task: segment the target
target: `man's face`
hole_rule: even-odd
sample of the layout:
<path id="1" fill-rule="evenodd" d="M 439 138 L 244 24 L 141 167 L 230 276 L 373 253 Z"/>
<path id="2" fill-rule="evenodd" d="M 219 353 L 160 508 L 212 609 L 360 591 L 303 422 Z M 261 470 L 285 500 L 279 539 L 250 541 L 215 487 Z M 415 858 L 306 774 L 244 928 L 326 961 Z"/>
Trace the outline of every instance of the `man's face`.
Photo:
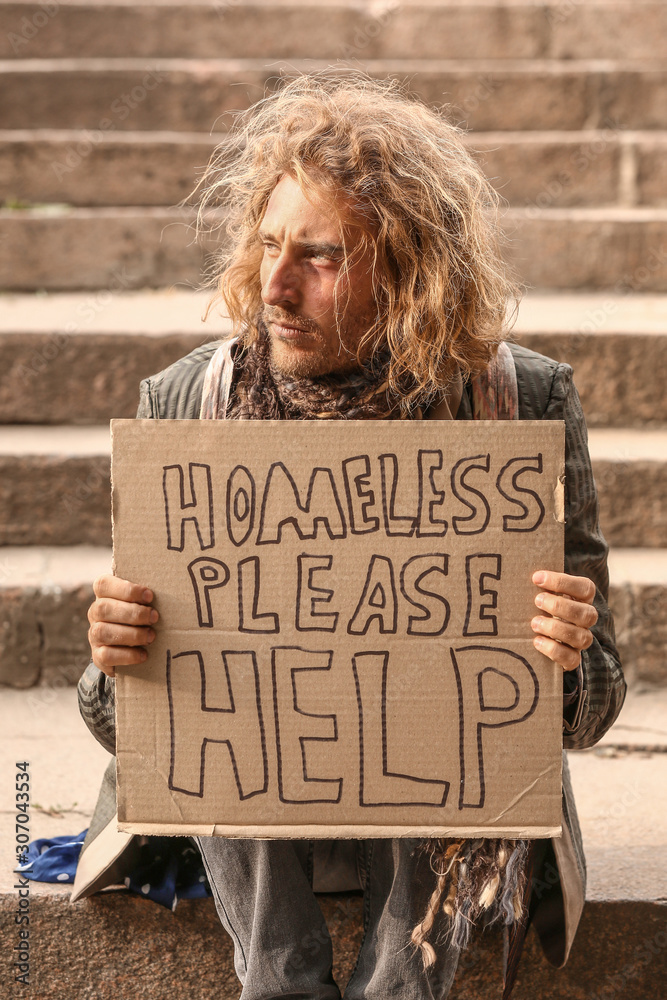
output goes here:
<path id="1" fill-rule="evenodd" d="M 275 366 L 285 374 L 310 377 L 352 369 L 357 366 L 357 348 L 363 336 L 374 324 L 377 309 L 372 284 L 373 249 L 370 243 L 361 253 L 361 231 L 353 225 L 351 211 L 341 204 L 340 221 L 324 201 L 309 201 L 297 182 L 286 173 L 279 181 L 269 199 L 260 229 L 260 236 L 264 249 L 260 271 L 264 316 L 269 331 L 272 359 Z M 346 251 L 353 258 L 338 287 L 339 308 L 343 312 L 337 315 L 334 288 Z M 370 346 L 365 345 L 361 358 L 370 353 Z"/>

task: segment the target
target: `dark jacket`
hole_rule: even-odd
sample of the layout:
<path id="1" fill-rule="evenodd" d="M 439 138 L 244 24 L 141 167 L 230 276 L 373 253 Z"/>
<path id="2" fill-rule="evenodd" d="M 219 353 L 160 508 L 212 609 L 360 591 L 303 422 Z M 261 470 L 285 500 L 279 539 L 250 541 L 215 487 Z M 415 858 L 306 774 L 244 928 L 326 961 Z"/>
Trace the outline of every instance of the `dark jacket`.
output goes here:
<path id="1" fill-rule="evenodd" d="M 613 724 L 622 706 L 626 687 L 614 641 L 613 625 L 608 606 L 607 546 L 599 529 L 597 496 L 588 452 L 586 425 L 570 367 L 516 345 L 510 345 L 516 368 L 520 420 L 564 420 L 566 429 L 565 480 L 565 572 L 590 578 L 596 584 L 595 606 L 599 614 L 592 646 L 583 653 L 579 672 L 564 675 L 564 749 L 583 749 L 593 746 Z M 562 966 L 570 950 L 585 898 L 585 859 L 566 762 L 564 758 L 563 781 L 563 836 L 544 845 L 536 874 L 532 916 L 549 961 Z M 115 759 L 110 762 L 82 854 L 72 900 L 92 893 L 106 885 L 120 881 L 131 866 L 137 839 L 115 830 Z M 160 373 L 143 381 L 137 417 L 155 419 L 196 419 L 199 415 L 205 371 L 218 343 L 214 342 L 199 348 Z M 115 751 L 115 683 L 90 662 L 78 685 L 81 715 L 95 737 L 112 755 Z M 472 419 L 472 400 L 466 386 L 455 419 Z"/>

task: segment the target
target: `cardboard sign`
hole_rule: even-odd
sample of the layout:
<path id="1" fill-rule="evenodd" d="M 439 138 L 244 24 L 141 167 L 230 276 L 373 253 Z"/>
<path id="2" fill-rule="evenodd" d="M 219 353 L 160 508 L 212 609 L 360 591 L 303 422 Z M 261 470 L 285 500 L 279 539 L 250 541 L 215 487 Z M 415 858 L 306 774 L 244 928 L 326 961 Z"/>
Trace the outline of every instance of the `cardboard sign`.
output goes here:
<path id="1" fill-rule="evenodd" d="M 127 832 L 250 837 L 549 836 L 561 829 L 562 669 L 534 650 L 530 620 L 536 612 L 531 574 L 537 569 L 563 569 L 563 422 L 317 421 L 114 421 L 112 462 L 115 574 L 153 589 L 160 618 L 146 664 L 117 671 L 118 826 Z"/>

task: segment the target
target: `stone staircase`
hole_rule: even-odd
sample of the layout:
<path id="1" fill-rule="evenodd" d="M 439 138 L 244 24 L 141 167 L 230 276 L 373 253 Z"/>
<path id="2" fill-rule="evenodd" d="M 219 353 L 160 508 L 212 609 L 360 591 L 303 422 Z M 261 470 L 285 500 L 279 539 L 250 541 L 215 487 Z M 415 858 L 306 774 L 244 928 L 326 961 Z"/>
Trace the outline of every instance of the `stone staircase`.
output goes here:
<path id="1" fill-rule="evenodd" d="M 572 962 L 555 974 L 539 955 L 531 934 L 515 997 L 646 1000 L 665 996 L 664 792 L 666 775 L 667 465 L 667 158 L 667 69 L 661 57 L 667 22 L 665 2 L 465 0 L 403 2 L 272 0 L 264 2 L 0 2 L 0 358 L 0 684 L 2 774 L 11 774 L 13 760 L 29 754 L 35 779 L 32 837 L 74 832 L 87 826 L 107 754 L 92 742 L 76 713 L 73 686 L 88 660 L 86 610 L 92 598 L 91 580 L 110 566 L 108 419 L 135 416 L 138 381 L 227 329 L 223 317 L 200 321 L 208 296 L 196 291 L 208 249 L 192 240 L 192 211 L 183 202 L 235 109 L 247 107 L 285 70 L 311 69 L 343 60 L 379 76 L 398 75 L 427 100 L 451 105 L 453 118 L 471 128 L 466 140 L 504 197 L 509 257 L 529 288 L 514 334 L 529 347 L 572 364 L 587 416 L 604 532 L 611 545 L 612 603 L 631 695 L 620 721 L 598 749 L 570 755 L 591 872 L 587 908 Z M 177 987 L 193 998 L 238 996 L 228 945 L 209 904 L 181 904 L 175 915 L 116 893 L 67 907 L 67 887 L 33 885 L 36 998 L 170 998 Z M 497 939 L 480 939 L 452 996 L 497 997 Z M 358 899 L 327 900 L 344 978 L 359 934 Z M 0 891 L 0 910 L 8 916 L 7 953 L 13 948 L 16 894 L 7 862 Z M 10 803 L 2 801 L 3 842 L 13 851 Z"/>

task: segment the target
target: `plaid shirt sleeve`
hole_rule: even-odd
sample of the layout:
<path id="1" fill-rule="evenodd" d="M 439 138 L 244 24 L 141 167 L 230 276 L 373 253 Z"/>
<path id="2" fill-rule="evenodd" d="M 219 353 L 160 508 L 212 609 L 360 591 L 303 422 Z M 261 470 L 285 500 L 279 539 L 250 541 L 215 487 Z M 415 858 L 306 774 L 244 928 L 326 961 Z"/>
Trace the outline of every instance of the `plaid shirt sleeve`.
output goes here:
<path id="1" fill-rule="evenodd" d="M 115 700 L 115 680 L 102 672 L 91 660 L 79 681 L 77 690 L 80 713 L 86 725 L 98 742 L 110 753 L 115 755 L 116 745 Z M 136 418 L 154 418 L 150 389 L 150 378 L 141 382 L 140 393 L 140 401 Z"/>
<path id="2" fill-rule="evenodd" d="M 78 700 L 80 713 L 88 728 L 102 746 L 110 753 L 115 755 L 116 743 L 115 708 L 115 680 L 107 676 L 91 661 L 78 682 Z"/>
<path id="3" fill-rule="evenodd" d="M 613 620 L 607 603 L 608 593 L 607 546 L 599 527 L 599 506 L 588 449 L 586 425 L 580 401 L 569 366 L 559 365 L 555 374 L 550 398 L 543 419 L 564 419 L 566 428 L 565 480 L 565 572 L 572 575 L 589 577 L 597 586 L 594 602 L 599 618 L 592 630 L 594 638 L 593 645 L 582 653 L 582 661 L 578 671 L 565 675 L 564 744 L 565 749 L 583 749 L 593 746 L 611 726 L 618 716 L 624 701 L 626 686 L 618 653 L 616 649 Z"/>

